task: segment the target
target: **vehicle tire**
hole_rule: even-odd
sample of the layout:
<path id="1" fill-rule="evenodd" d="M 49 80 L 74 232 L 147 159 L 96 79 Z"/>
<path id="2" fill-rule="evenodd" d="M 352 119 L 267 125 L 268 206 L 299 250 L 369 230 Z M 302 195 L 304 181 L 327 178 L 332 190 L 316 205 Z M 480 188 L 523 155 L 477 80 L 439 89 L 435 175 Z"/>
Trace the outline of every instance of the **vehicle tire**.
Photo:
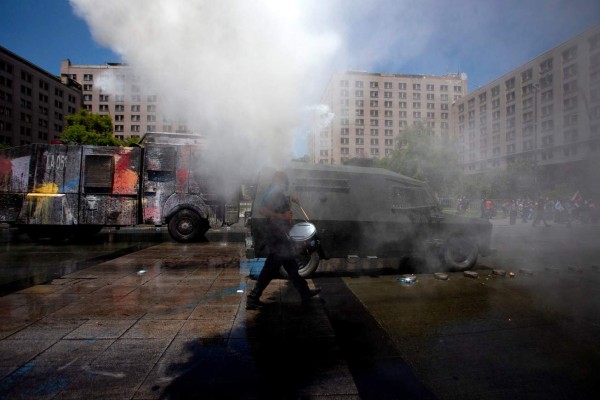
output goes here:
<path id="1" fill-rule="evenodd" d="M 187 209 L 182 209 L 170 218 L 168 225 L 168 230 L 171 237 L 176 241 L 184 243 L 195 241 L 201 237 L 209 228 L 209 224 L 207 220 L 202 218 L 194 211 Z"/>
<path id="2" fill-rule="evenodd" d="M 448 270 L 453 271 L 464 271 L 473 267 L 476 263 L 478 256 L 479 250 L 475 239 L 466 236 L 456 235 L 449 238 L 444 245 L 442 252 L 442 259 Z"/>
<path id="3" fill-rule="evenodd" d="M 316 251 L 308 255 L 302 255 L 296 258 L 298 265 L 298 269 L 299 275 L 303 278 L 308 278 L 317 270 L 320 260 L 318 253 Z M 280 267 L 280 274 L 284 279 L 288 279 L 289 277 L 287 273 L 283 267 Z"/>

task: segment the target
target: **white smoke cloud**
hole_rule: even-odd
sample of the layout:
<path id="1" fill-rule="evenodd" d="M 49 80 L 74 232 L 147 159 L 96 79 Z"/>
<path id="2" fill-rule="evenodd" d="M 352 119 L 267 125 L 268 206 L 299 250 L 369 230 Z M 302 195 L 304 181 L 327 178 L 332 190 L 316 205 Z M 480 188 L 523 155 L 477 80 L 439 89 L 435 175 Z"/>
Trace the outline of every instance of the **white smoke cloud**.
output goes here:
<path id="1" fill-rule="evenodd" d="M 102 0 L 70 0 L 75 12 L 87 22 L 96 41 L 118 53 L 124 62 L 135 68 L 143 86 L 153 88 L 160 97 L 161 106 L 177 117 L 183 117 L 192 129 L 207 136 L 211 142 L 211 153 L 223 164 L 233 165 L 240 171 L 247 171 L 265 163 L 279 164 L 291 158 L 294 131 L 301 122 L 304 105 L 314 101 L 315 93 L 322 90 L 323 74 L 331 73 L 322 65 L 329 65 L 340 43 L 335 32 L 322 28 L 328 10 L 316 1 L 240 0 Z"/>

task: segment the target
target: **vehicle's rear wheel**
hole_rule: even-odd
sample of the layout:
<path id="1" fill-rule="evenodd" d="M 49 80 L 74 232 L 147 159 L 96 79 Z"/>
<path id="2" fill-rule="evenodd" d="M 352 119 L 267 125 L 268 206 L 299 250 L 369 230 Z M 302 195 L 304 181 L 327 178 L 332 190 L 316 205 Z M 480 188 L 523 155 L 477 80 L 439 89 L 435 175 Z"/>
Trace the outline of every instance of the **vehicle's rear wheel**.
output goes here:
<path id="1" fill-rule="evenodd" d="M 209 222 L 205 219 L 201 217 L 194 211 L 188 209 L 184 209 L 177 212 L 169 221 L 168 228 L 170 236 L 175 240 L 179 242 L 185 243 L 194 241 L 200 238 L 209 228 Z"/>
<path id="2" fill-rule="evenodd" d="M 317 270 L 320 260 L 318 253 L 316 251 L 308 255 L 299 255 L 296 259 L 298 266 L 298 270 L 300 277 L 307 278 L 311 275 Z M 287 273 L 282 266 L 280 269 L 280 274 L 284 279 L 288 279 L 289 277 Z"/>
<path id="3" fill-rule="evenodd" d="M 452 271 L 464 271 L 473 267 L 477 260 L 479 251 L 475 239 L 466 236 L 456 235 L 449 238 L 445 244 L 443 249 L 442 258 L 447 268 Z"/>

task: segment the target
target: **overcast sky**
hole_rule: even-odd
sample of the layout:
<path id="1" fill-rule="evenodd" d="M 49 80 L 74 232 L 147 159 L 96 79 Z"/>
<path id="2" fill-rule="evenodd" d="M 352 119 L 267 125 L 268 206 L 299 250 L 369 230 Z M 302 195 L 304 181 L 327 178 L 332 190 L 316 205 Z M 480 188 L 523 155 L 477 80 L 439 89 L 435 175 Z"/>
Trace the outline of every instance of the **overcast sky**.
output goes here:
<path id="1" fill-rule="evenodd" d="M 154 64 L 162 62 L 155 52 L 163 52 L 185 63 L 191 53 L 197 54 L 194 63 L 205 63 L 202 53 L 212 57 L 219 66 L 219 70 L 207 67 L 199 73 L 218 74 L 220 70 L 231 72 L 248 66 L 255 75 L 262 65 L 283 82 L 292 81 L 295 86 L 273 85 L 273 89 L 285 95 L 286 89 L 297 90 L 303 81 L 308 95 L 301 100 L 308 105 L 317 103 L 328 77 L 333 71 L 360 70 L 373 72 L 441 75 L 452 72 L 466 72 L 470 90 L 475 90 L 583 31 L 600 23 L 600 1 L 596 0 L 364 0 L 252 0 L 144 0 L 111 1 L 69 0 L 0 0 L 0 44 L 10 50 L 53 74 L 59 75 L 61 60 L 68 58 L 75 64 L 101 64 L 109 61 Z M 268 98 L 265 109 L 281 103 L 277 98 Z M 308 73 L 297 70 L 287 77 L 280 69 L 299 69 L 298 65 Z M 196 92 L 210 88 L 203 82 L 197 82 Z"/>

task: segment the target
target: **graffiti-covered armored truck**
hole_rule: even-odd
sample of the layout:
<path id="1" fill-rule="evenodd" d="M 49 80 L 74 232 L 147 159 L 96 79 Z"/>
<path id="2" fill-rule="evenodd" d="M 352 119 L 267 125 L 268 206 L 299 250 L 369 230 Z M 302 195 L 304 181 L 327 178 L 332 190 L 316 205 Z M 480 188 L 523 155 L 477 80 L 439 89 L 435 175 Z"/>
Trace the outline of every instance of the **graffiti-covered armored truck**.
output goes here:
<path id="1" fill-rule="evenodd" d="M 61 238 L 75 235 L 94 234 L 104 227 L 132 226 L 140 224 L 167 225 L 172 238 L 181 242 L 192 241 L 204 235 L 212 223 L 234 224 L 239 218 L 238 192 L 226 199 L 203 157 L 203 146 L 199 137 L 194 135 L 149 133 L 144 137 L 143 146 L 124 147 L 52 144 L 35 144 L 0 150 L 0 221 L 20 228 L 34 238 L 43 237 Z"/>

